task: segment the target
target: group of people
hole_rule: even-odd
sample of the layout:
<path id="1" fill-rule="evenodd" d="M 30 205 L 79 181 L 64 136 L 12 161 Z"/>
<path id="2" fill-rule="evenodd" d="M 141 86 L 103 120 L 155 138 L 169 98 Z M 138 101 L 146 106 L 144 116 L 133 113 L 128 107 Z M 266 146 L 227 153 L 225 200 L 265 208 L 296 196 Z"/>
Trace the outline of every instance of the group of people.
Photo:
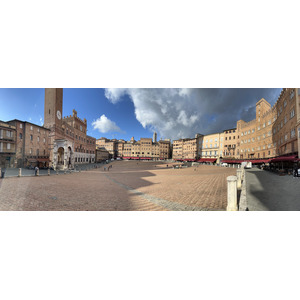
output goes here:
<path id="1" fill-rule="evenodd" d="M 109 167 L 104 167 L 104 171 L 107 171 L 105 170 L 109 171 L 112 167 L 112 165 L 107 166 Z"/>

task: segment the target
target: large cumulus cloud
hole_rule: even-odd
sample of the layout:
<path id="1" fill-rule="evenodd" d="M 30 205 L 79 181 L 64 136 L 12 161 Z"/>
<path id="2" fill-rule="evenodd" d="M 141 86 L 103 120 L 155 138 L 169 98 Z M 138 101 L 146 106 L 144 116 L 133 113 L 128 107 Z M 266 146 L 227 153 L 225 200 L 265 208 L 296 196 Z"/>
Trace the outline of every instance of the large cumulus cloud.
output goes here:
<path id="1" fill-rule="evenodd" d="M 243 119 L 248 122 L 255 117 L 255 103 L 263 97 L 272 104 L 276 101 L 281 89 L 172 89 L 119 89 L 111 88 L 105 90 L 105 95 L 113 104 L 122 101 L 124 95 L 128 95 L 134 104 L 136 117 L 143 127 L 151 130 L 159 132 L 161 137 L 174 139 L 188 137 L 192 137 L 197 133 L 207 134 L 224 130 L 236 126 L 236 120 Z"/>

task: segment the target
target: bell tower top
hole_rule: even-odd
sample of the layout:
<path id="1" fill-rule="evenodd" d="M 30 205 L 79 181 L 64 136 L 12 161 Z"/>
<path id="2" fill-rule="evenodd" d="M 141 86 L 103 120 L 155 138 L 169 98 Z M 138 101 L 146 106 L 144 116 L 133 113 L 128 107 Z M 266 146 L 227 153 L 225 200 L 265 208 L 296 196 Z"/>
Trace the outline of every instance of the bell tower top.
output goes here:
<path id="1" fill-rule="evenodd" d="M 45 94 L 44 115 L 44 125 L 47 129 L 48 128 L 55 126 L 55 125 L 61 127 L 62 123 L 62 119 L 63 99 L 63 89 L 61 88 L 45 88 Z"/>

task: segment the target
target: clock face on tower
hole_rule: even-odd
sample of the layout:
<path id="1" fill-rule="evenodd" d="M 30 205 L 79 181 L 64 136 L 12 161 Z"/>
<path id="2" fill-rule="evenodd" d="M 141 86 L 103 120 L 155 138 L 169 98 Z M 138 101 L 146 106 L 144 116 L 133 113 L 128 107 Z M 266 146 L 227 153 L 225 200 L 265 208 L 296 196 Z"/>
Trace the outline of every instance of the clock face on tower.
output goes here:
<path id="1" fill-rule="evenodd" d="M 58 109 L 57 113 L 57 117 L 60 121 L 61 117 L 61 113 Z"/>

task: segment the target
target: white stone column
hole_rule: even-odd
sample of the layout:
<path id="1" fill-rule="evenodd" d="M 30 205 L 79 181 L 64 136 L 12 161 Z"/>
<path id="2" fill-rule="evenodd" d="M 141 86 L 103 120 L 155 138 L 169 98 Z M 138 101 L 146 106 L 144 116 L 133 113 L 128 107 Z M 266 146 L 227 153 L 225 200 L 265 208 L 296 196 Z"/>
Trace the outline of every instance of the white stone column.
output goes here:
<path id="1" fill-rule="evenodd" d="M 21 177 L 22 175 L 22 169 L 20 167 L 19 170 L 18 177 Z M 1 172 L 0 171 L 0 173 L 1 173 Z"/>
<path id="2" fill-rule="evenodd" d="M 227 178 L 227 211 L 238 211 L 237 200 L 237 177 L 235 176 L 230 176 L 228 177 Z"/>
<path id="3" fill-rule="evenodd" d="M 67 150 L 68 150 L 66 146 L 64 148 L 64 169 L 65 171 L 68 167 L 67 158 L 68 160 Z"/>
<path id="4" fill-rule="evenodd" d="M 39 176 L 39 167 L 37 170 L 37 176 Z"/>
<path id="5" fill-rule="evenodd" d="M 57 168 L 57 153 L 58 152 L 54 153 L 53 157 L 53 161 L 52 166 L 53 164 L 53 169 L 56 170 Z"/>
<path id="6" fill-rule="evenodd" d="M 237 172 L 237 189 L 239 189 L 239 191 L 242 187 L 242 170 L 238 169 Z"/>

